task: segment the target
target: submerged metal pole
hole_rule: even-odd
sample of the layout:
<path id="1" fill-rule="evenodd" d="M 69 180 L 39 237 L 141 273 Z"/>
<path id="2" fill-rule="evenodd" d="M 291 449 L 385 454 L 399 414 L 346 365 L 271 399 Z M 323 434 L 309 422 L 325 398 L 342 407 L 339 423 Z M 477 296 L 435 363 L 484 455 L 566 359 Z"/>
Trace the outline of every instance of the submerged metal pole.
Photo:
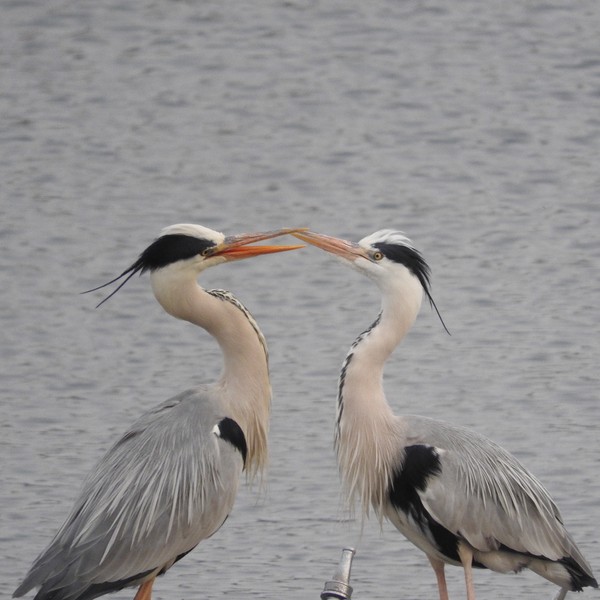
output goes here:
<path id="1" fill-rule="evenodd" d="M 352 561 L 356 551 L 352 548 L 343 548 L 341 558 L 332 580 L 326 582 L 323 591 L 320 596 L 322 600 L 350 600 L 352 594 L 353 588 L 349 585 Z"/>

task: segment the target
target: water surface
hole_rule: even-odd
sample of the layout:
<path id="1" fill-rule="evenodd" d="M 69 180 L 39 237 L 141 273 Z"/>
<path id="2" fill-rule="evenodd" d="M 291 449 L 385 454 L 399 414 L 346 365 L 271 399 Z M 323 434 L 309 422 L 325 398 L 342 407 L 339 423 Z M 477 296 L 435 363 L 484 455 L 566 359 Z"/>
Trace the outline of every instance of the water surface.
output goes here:
<path id="1" fill-rule="evenodd" d="M 0 44 L 0 239 L 2 390 L 2 450 L 0 595 L 7 598 L 67 515 L 84 475 L 138 414 L 183 389 L 218 376 L 219 351 L 208 335 L 165 315 L 152 297 L 147 278 L 136 279 L 99 310 L 93 308 L 102 296 L 78 294 L 122 272 L 166 224 L 191 220 L 229 233 L 300 225 L 356 240 L 384 226 L 404 229 L 431 264 L 434 297 L 453 336 L 447 336 L 428 306 L 386 370 L 385 387 L 396 412 L 420 413 L 473 427 L 513 451 L 548 487 L 584 554 L 599 573 L 599 388 L 600 140 L 600 9 L 595 1 L 490 3 L 269 1 L 265 3 L 160 1 L 86 3 L 32 0 L 3 2 Z M 271 428 L 271 462 L 266 489 L 243 487 L 228 524 L 156 583 L 154 600 L 201 598 L 317 598 L 346 544 L 359 547 L 353 570 L 354 598 L 436 598 L 435 580 L 424 556 L 387 525 L 350 520 L 339 498 L 332 434 L 337 373 L 350 342 L 378 313 L 379 297 L 371 284 L 312 248 L 216 269 L 202 276 L 202 285 L 231 289 L 255 315 L 269 341 L 274 398 Z M 476 573 L 478 599 L 550 597 L 554 587 L 532 574 L 510 576 Z M 449 568 L 450 597 L 464 597 L 461 571 Z M 114 600 L 132 598 L 132 591 L 122 591 Z"/>

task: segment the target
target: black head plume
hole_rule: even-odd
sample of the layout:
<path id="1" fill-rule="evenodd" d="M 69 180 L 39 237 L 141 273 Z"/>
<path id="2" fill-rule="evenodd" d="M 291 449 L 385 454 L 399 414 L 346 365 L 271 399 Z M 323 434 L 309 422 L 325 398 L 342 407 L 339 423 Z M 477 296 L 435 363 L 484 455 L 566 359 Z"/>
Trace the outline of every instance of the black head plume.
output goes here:
<path id="1" fill-rule="evenodd" d="M 441 315 L 432 297 L 430 290 L 430 270 L 429 266 L 419 251 L 404 242 L 396 243 L 377 242 L 373 244 L 385 256 L 390 260 L 402 264 L 412 273 L 418 278 L 428 299 L 430 304 L 434 309 L 442 325 L 447 333 L 451 335 L 443 320 Z M 408 238 L 404 239 L 408 242 Z"/>
<path id="2" fill-rule="evenodd" d="M 216 245 L 215 241 L 183 234 L 168 234 L 160 237 L 144 250 L 133 264 L 119 275 L 106 283 L 81 293 L 88 293 L 99 290 L 125 278 L 113 291 L 96 306 L 97 309 L 119 291 L 135 274 L 142 274 L 147 271 L 153 271 L 167 266 L 178 261 L 191 258 Z"/>

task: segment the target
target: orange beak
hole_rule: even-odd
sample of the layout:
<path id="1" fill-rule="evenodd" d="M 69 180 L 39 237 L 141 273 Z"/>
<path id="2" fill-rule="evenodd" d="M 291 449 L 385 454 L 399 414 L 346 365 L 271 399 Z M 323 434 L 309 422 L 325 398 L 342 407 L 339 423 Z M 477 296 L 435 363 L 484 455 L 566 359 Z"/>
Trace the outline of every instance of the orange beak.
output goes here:
<path id="1" fill-rule="evenodd" d="M 295 237 L 301 240 L 347 260 L 353 261 L 361 257 L 368 258 L 366 251 L 356 243 L 333 237 L 305 230 L 296 230 L 289 233 Z"/>
<path id="2" fill-rule="evenodd" d="M 301 245 L 262 245 L 250 246 L 250 244 L 288 234 L 293 234 L 297 232 L 303 231 L 303 229 L 284 228 L 279 230 L 261 233 L 243 234 L 232 236 L 227 236 L 221 245 L 216 247 L 210 256 L 223 256 L 230 260 L 239 260 L 263 254 L 267 254 L 299 249 L 305 246 Z"/>

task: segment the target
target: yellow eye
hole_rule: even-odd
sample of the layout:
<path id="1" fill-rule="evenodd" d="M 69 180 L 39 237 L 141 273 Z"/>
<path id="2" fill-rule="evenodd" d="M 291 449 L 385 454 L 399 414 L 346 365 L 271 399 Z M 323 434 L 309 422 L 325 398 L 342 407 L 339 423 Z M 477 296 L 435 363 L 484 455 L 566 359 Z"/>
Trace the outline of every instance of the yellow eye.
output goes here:
<path id="1" fill-rule="evenodd" d="M 384 256 L 382 252 L 378 251 L 375 251 L 372 256 L 373 260 L 378 261 L 382 260 Z"/>

